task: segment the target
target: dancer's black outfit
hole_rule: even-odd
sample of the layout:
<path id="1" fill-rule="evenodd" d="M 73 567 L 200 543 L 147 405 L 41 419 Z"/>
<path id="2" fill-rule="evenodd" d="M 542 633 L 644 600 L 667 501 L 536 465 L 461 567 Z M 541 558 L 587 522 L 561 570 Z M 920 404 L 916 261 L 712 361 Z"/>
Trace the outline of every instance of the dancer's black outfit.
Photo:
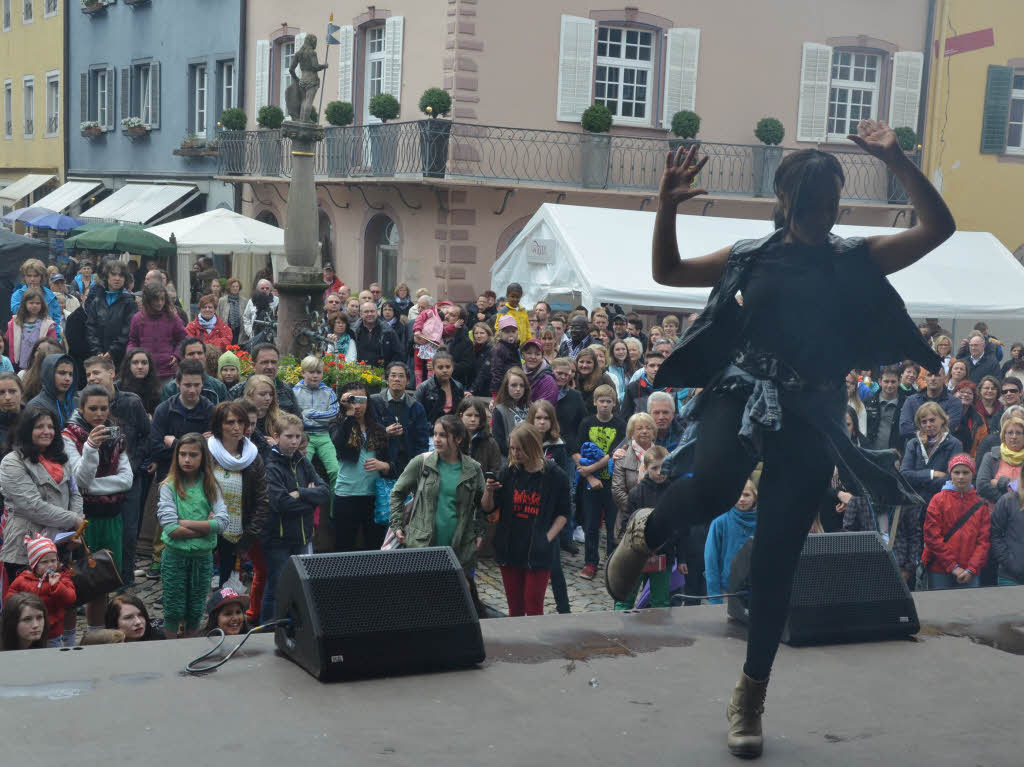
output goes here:
<path id="1" fill-rule="evenodd" d="M 831 237 L 820 246 L 783 242 L 783 229 L 763 239 L 738 242 L 731 250 L 723 275 L 713 291 L 706 308 L 659 371 L 656 386 L 705 387 L 695 407 L 699 426 L 693 449 L 693 475 L 676 480 L 659 501 L 645 528 L 646 543 L 653 551 L 689 525 L 707 522 L 732 507 L 758 460 L 765 461 L 758 494 L 759 514 L 752 559 L 749 638 L 744 674 L 755 680 L 767 679 L 780 641 L 797 561 L 820 501 L 837 465 L 845 485 L 884 504 L 921 502 L 896 471 L 894 451 L 866 451 L 851 444 L 844 424 L 846 372 L 911 358 L 936 371 L 941 360 L 925 343 L 900 298 L 870 257 L 866 240 Z M 742 291 L 743 306 L 735 300 Z"/>

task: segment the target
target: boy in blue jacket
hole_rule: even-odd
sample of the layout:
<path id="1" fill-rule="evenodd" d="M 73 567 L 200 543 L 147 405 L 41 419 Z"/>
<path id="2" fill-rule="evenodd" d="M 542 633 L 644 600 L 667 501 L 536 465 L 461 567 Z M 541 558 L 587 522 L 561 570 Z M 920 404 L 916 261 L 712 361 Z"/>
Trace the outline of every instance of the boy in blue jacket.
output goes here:
<path id="1" fill-rule="evenodd" d="M 278 417 L 278 444 L 270 450 L 266 464 L 266 479 L 271 508 L 271 514 L 263 529 L 261 543 L 267 570 L 267 579 L 260 614 L 263 622 L 275 618 L 275 598 L 276 586 L 282 569 L 290 556 L 312 553 L 314 509 L 318 506 L 326 506 L 330 498 L 328 488 L 300 449 L 304 434 L 302 420 L 292 414 L 284 413 Z"/>
<path id="2" fill-rule="evenodd" d="M 753 483 L 748 480 L 735 506 L 726 513 L 714 519 L 709 528 L 708 535 L 705 545 L 705 572 L 707 584 L 707 593 L 711 595 L 728 593 L 731 564 L 736 554 L 755 532 L 757 517 L 756 507 L 757 499 L 757 490 Z M 721 597 L 712 597 L 707 601 L 711 604 L 722 604 Z"/>

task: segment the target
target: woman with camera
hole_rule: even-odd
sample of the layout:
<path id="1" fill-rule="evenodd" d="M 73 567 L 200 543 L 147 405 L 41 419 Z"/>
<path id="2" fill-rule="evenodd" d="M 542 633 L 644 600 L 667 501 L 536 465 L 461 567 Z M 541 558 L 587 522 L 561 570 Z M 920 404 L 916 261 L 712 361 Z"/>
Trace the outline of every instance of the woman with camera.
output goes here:
<path id="1" fill-rule="evenodd" d="M 120 428 L 113 421 L 110 414 L 111 396 L 105 387 L 93 384 L 82 390 L 78 405 L 62 434 L 70 473 L 83 497 L 84 514 L 88 523 L 84 538 L 91 550 L 109 549 L 120 572 L 123 546 L 123 527 L 122 510 L 126 494 L 133 485 L 133 473 Z M 104 628 L 106 599 L 104 594 L 86 605 L 88 630 Z"/>
<path id="2" fill-rule="evenodd" d="M 365 383 L 354 381 L 343 385 L 339 391 L 340 409 L 339 418 L 331 424 L 329 431 L 338 456 L 339 470 L 336 484 L 333 490 L 335 497 L 333 509 L 337 551 L 360 551 L 358 544 L 361 533 L 363 550 L 372 550 L 381 548 L 388 526 L 386 519 L 379 523 L 375 518 L 375 505 L 378 480 L 390 477 L 394 471 L 389 463 L 388 436 L 384 428 L 378 423 L 374 409 L 368 406 L 368 399 Z"/>

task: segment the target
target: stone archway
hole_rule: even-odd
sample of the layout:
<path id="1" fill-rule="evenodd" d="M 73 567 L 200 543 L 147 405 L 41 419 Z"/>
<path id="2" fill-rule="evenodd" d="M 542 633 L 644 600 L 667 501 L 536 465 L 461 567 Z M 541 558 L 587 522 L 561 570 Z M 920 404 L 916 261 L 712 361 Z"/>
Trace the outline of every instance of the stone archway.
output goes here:
<path id="1" fill-rule="evenodd" d="M 532 214 L 519 218 L 504 229 L 499 236 L 496 245 L 495 260 L 500 256 L 508 246 L 523 229 L 533 216 Z"/>
<path id="2" fill-rule="evenodd" d="M 388 215 L 382 213 L 372 217 L 366 227 L 364 238 L 363 269 L 363 283 L 360 287 L 364 287 L 373 282 L 380 282 L 383 295 L 389 296 L 393 294 L 398 278 L 401 249 L 401 240 L 397 223 Z"/>

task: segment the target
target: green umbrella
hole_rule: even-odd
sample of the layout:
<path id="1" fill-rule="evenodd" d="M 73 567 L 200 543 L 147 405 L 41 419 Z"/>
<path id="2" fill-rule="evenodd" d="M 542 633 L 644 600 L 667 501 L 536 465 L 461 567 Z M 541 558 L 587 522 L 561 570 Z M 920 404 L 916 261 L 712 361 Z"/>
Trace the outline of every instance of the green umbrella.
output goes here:
<path id="1" fill-rule="evenodd" d="M 117 225 L 112 222 L 106 222 L 93 221 L 89 222 L 86 222 L 68 231 L 68 238 L 81 234 Z"/>
<path id="2" fill-rule="evenodd" d="M 70 250 L 76 249 L 116 253 L 127 252 L 145 257 L 170 257 L 176 253 L 176 248 L 166 240 L 148 232 L 140 226 L 136 225 L 117 224 L 76 235 L 64 241 L 64 248 Z"/>

